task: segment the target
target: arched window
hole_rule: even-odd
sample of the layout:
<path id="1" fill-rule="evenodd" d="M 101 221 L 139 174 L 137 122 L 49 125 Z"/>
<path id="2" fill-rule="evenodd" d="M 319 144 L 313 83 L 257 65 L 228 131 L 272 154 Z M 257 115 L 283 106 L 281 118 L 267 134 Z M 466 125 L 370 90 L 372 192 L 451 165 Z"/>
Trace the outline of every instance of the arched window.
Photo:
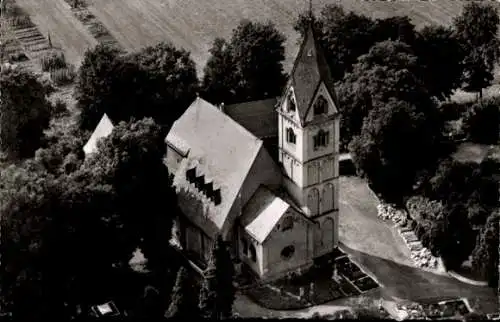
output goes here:
<path id="1" fill-rule="evenodd" d="M 293 228 L 293 218 L 292 216 L 288 216 L 286 217 L 285 217 L 281 225 L 281 231 L 284 231 L 289 230 Z"/>
<path id="2" fill-rule="evenodd" d="M 322 210 L 323 212 L 332 210 L 333 208 L 333 184 L 330 184 L 330 183 L 326 185 L 325 186 L 323 190 L 322 202 L 323 208 Z"/>
<path id="3" fill-rule="evenodd" d="M 319 130 L 317 134 L 313 137 L 313 145 L 314 149 L 316 149 L 320 147 L 325 147 L 328 145 L 329 141 L 329 131 Z"/>
<path id="4" fill-rule="evenodd" d="M 256 262 L 256 250 L 253 244 L 250 244 L 249 250 L 250 252 L 250 257 L 253 262 Z"/>
<path id="5" fill-rule="evenodd" d="M 328 104 L 326 100 L 323 96 L 319 96 L 314 106 L 314 115 L 319 115 L 327 113 L 328 109 Z"/>
<path id="6" fill-rule="evenodd" d="M 287 128 L 286 131 L 287 142 L 294 144 L 296 143 L 296 135 L 293 130 L 292 128 Z"/>
<path id="7" fill-rule="evenodd" d="M 318 190 L 314 188 L 315 189 L 311 189 L 308 196 L 308 200 L 307 205 L 309 209 L 311 217 L 312 216 L 314 216 L 318 214 L 319 210 L 319 194 Z"/>
<path id="8" fill-rule="evenodd" d="M 293 92 L 290 91 L 289 95 L 288 96 L 287 101 L 288 111 L 291 112 L 295 111 L 296 110 L 296 106 L 295 101 L 293 96 Z"/>
<path id="9" fill-rule="evenodd" d="M 323 224 L 321 228 L 322 232 L 322 241 L 323 247 L 327 248 L 331 248 L 333 247 L 334 233 L 334 222 L 332 218 L 327 218 L 323 223 Z"/>
<path id="10" fill-rule="evenodd" d="M 285 260 L 286 260 L 290 259 L 293 255 L 295 251 L 295 249 L 293 245 L 288 245 L 290 246 L 286 246 L 281 252 L 281 258 Z"/>

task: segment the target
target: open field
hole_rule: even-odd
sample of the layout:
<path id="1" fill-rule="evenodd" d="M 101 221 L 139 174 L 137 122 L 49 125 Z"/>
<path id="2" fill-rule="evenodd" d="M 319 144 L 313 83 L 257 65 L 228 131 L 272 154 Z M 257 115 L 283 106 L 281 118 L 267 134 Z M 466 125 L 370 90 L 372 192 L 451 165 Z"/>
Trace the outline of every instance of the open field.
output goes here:
<path id="1" fill-rule="evenodd" d="M 308 0 L 185 0 L 181 1 L 169 0 L 88 0 L 89 9 L 111 33 L 126 50 L 133 50 L 165 40 L 173 42 L 176 46 L 185 48 L 190 51 L 200 70 L 208 56 L 208 50 L 215 37 L 227 37 L 242 18 L 263 21 L 271 20 L 287 36 L 285 69 L 289 69 L 297 49 L 297 33 L 293 30 L 292 23 L 298 14 L 307 8 Z M 17 2 L 31 14 L 35 23 L 40 26 L 42 33 L 51 32 L 53 40 L 63 47 L 70 62 L 76 64 L 86 48 L 97 43 L 86 29 L 74 16 L 64 0 L 39 1 L 33 0 L 17 0 Z M 460 13 L 464 2 L 452 0 L 418 1 L 403 0 L 397 1 L 333 0 L 317 0 L 312 3 L 318 12 L 325 4 L 342 4 L 346 10 L 351 10 L 377 18 L 399 15 L 408 15 L 418 27 L 433 23 L 449 24 L 454 16 Z"/>
<path id="2" fill-rule="evenodd" d="M 31 16 L 31 20 L 37 25 L 39 31 L 46 37 L 50 33 L 51 39 L 54 46 L 59 47 L 64 51 L 67 61 L 72 64 L 78 66 L 86 49 L 94 46 L 98 43 L 90 34 L 86 28 L 75 18 L 71 11 L 69 6 L 62 0 L 52 0 L 48 1 L 32 0 L 15 0 L 16 4 L 22 8 Z"/>
<path id="3" fill-rule="evenodd" d="M 167 0 L 89 0 L 91 10 L 111 32 L 126 49 L 133 50 L 166 39 L 190 51 L 199 66 L 203 66 L 213 39 L 217 36 L 227 37 L 242 18 L 264 21 L 272 20 L 287 37 L 287 69 L 289 67 L 297 50 L 297 34 L 293 29 L 292 24 L 298 13 L 306 9 L 309 1 L 303 0 L 185 0 L 181 1 Z M 395 1 L 333 0 L 317 0 L 312 2 L 318 11 L 326 4 L 340 3 L 345 8 L 377 18 L 399 15 L 409 15 L 418 27 L 432 23 L 450 24 L 454 16 L 459 14 L 463 5 L 462 1 L 447 0 L 431 1 Z"/>

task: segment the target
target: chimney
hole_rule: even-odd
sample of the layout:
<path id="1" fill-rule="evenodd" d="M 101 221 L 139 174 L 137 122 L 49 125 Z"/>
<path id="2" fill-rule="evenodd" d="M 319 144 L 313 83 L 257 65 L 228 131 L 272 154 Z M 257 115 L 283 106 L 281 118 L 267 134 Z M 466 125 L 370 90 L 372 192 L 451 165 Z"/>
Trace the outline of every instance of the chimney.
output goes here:
<path id="1" fill-rule="evenodd" d="M 219 106 L 220 111 L 224 113 L 224 102 L 222 102 Z"/>

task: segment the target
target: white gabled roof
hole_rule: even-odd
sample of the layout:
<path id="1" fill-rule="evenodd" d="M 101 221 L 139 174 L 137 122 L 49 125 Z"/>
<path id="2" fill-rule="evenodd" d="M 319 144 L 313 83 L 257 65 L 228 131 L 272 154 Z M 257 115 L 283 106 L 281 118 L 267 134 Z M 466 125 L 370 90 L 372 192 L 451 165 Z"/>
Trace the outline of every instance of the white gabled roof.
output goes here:
<path id="1" fill-rule="evenodd" d="M 85 155 L 93 153 L 97 151 L 97 143 L 99 139 L 107 137 L 112 131 L 114 127 L 111 121 L 108 116 L 104 114 L 91 136 L 83 148 Z"/>
<path id="2" fill-rule="evenodd" d="M 283 216 L 290 206 L 287 202 L 274 194 L 265 187 L 261 186 L 257 190 L 245 208 L 243 214 L 241 222 L 246 232 L 256 239 L 259 243 L 263 243 L 267 238 L 273 229 Z"/>

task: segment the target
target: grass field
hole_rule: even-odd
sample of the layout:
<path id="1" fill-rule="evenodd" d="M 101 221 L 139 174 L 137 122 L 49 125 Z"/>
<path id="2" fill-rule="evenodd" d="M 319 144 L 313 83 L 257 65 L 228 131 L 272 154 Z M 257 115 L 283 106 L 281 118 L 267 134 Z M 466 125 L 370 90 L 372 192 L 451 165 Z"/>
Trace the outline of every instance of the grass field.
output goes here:
<path id="1" fill-rule="evenodd" d="M 194 59 L 200 68 L 205 64 L 212 41 L 216 36 L 227 37 L 242 18 L 263 21 L 272 20 L 287 37 L 285 69 L 289 69 L 297 50 L 297 34 L 293 29 L 292 24 L 298 13 L 305 10 L 309 1 L 302 0 L 175 0 L 87 0 L 90 5 L 89 9 L 103 24 L 126 50 L 136 50 L 144 46 L 167 40 L 190 51 Z M 326 4 L 340 3 L 347 10 L 352 10 L 376 18 L 407 14 L 418 27 L 433 23 L 449 24 L 461 11 L 464 1 L 448 0 L 421 1 L 413 0 L 387 1 L 347 0 L 313 0 L 314 9 L 318 11 Z M 68 5 L 62 0 L 39 1 L 35 0 L 17 0 L 17 2 L 33 16 L 33 20 L 44 33 L 52 32 L 54 41 L 59 43 L 65 50 L 70 62 L 76 63 L 85 49 L 97 43 L 82 24 L 72 15 Z"/>
<path id="2" fill-rule="evenodd" d="M 95 46 L 97 42 L 90 34 L 84 26 L 75 18 L 67 4 L 62 0 L 15 0 L 16 4 L 22 8 L 30 15 L 32 20 L 37 26 L 40 31 L 46 38 L 50 32 L 52 43 L 56 46 L 64 50 L 65 56 L 68 62 L 74 65 L 79 65 L 84 53 L 87 48 Z"/>

